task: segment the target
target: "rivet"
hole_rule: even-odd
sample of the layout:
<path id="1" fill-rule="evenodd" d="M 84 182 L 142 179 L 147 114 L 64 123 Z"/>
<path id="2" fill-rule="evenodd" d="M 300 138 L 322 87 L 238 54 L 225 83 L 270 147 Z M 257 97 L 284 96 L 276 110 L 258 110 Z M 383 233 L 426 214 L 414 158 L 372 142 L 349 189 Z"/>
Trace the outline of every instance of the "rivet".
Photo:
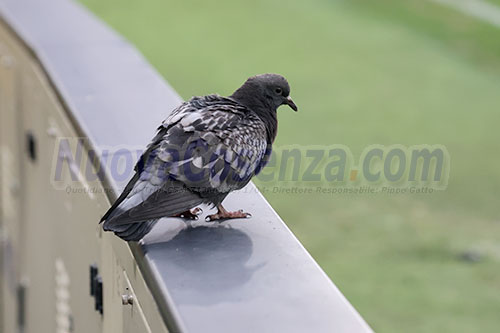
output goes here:
<path id="1" fill-rule="evenodd" d="M 132 295 L 128 295 L 124 294 L 123 296 L 122 294 L 122 304 L 125 305 L 132 305 L 134 301 L 134 297 Z"/>

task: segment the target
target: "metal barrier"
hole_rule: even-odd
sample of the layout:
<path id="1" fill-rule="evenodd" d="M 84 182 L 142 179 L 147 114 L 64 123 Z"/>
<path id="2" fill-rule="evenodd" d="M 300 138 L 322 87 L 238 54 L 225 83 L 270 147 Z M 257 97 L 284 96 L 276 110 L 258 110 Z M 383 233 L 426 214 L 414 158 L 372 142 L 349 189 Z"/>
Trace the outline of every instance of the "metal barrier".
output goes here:
<path id="1" fill-rule="evenodd" d="M 66 0 L 0 0 L 0 86 L 1 220 L 0 331 L 5 332 L 356 332 L 372 331 L 320 268 L 251 183 L 244 191 L 228 196 L 227 206 L 241 206 L 255 214 L 251 220 L 232 223 L 232 228 L 186 227 L 176 219 L 162 219 L 140 243 L 126 243 L 110 233 L 103 233 L 97 222 L 126 181 L 116 181 L 103 162 L 103 152 L 110 147 L 145 147 L 153 135 L 156 127 L 181 100 L 134 48 L 76 3 Z M 86 159 L 88 168 L 95 173 L 104 167 L 103 178 L 87 179 L 76 160 L 75 149 Z M 54 165 L 61 165 L 58 176 L 54 174 Z"/>

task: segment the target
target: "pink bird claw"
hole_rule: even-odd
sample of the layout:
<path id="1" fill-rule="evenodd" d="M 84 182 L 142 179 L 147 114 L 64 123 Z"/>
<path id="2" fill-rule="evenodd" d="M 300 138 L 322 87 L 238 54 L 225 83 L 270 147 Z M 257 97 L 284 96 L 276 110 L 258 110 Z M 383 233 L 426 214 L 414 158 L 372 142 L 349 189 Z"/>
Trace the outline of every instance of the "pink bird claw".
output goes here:
<path id="1" fill-rule="evenodd" d="M 218 205 L 217 208 L 218 208 L 218 212 L 216 214 L 208 215 L 205 220 L 207 222 L 216 221 L 214 220 L 219 220 L 221 221 L 229 219 L 250 218 L 252 214 L 244 212 L 242 209 L 232 212 L 226 210 L 222 205 Z"/>

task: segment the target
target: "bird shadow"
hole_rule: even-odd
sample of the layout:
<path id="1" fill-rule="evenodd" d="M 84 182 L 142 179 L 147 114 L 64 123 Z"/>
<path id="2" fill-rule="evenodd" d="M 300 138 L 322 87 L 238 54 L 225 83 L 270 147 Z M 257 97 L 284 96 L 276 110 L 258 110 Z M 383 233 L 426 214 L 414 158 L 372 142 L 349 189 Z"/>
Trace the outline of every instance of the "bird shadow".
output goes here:
<path id="1" fill-rule="evenodd" d="M 206 305 L 223 302 L 231 301 L 238 302 L 242 293 L 248 294 L 244 287 L 250 280 L 253 274 L 266 263 L 247 265 L 253 251 L 253 244 L 251 238 L 244 232 L 238 229 L 221 226 L 198 226 L 181 229 L 174 237 L 167 241 L 150 244 L 146 243 L 142 245 L 148 257 L 152 259 L 164 280 L 171 295 L 176 302 L 186 304 Z"/>

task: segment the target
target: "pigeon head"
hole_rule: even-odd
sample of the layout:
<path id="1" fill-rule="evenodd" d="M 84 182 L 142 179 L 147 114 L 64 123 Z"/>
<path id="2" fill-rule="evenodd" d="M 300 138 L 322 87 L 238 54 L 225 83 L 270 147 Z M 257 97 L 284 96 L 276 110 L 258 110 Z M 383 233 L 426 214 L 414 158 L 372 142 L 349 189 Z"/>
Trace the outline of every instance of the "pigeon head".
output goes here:
<path id="1" fill-rule="evenodd" d="M 230 97 L 242 104 L 257 112 L 264 110 L 275 112 L 279 106 L 286 104 L 295 111 L 299 110 L 289 95 L 290 93 L 290 87 L 287 81 L 283 76 L 276 74 L 262 74 L 248 78 L 244 84 L 233 93 Z"/>

